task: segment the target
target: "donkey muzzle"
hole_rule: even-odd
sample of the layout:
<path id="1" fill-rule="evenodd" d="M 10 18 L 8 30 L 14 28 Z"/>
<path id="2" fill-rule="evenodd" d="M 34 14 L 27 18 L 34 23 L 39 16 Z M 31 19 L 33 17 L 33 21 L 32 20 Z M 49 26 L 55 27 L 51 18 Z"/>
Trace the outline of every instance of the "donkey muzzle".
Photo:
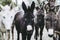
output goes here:
<path id="1" fill-rule="evenodd" d="M 53 29 L 49 29 L 48 31 L 48 35 L 49 37 L 53 37 L 53 33 L 54 35 Z"/>
<path id="2" fill-rule="evenodd" d="M 31 31 L 32 29 L 32 25 L 27 25 L 27 31 Z"/>

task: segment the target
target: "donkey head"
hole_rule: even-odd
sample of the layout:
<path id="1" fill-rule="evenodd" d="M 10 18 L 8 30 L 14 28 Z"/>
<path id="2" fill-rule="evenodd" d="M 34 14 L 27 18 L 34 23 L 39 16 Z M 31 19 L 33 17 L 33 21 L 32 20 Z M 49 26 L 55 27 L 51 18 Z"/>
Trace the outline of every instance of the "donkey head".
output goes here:
<path id="1" fill-rule="evenodd" d="M 32 7 L 28 6 L 28 9 L 23 1 L 22 6 L 22 7 L 25 13 L 24 16 L 25 18 L 29 18 L 29 19 L 34 17 L 33 13 L 34 7 L 35 9 L 35 5 L 34 0 L 31 5 L 31 6 Z"/>

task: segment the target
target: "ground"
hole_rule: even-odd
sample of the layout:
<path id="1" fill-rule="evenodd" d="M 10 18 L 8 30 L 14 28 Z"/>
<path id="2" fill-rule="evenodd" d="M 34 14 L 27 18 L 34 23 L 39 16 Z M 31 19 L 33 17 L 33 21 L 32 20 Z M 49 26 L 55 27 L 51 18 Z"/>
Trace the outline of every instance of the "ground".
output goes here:
<path id="1" fill-rule="evenodd" d="M 43 33 L 43 38 L 41 39 L 46 40 L 53 40 L 53 38 L 48 37 L 46 28 L 44 28 Z M 17 40 L 17 32 L 15 28 L 14 29 L 14 40 Z M 35 29 L 31 38 L 31 40 L 35 40 L 34 37 Z M 22 40 L 21 35 L 20 33 L 20 40 Z M 38 39 L 39 40 L 39 36 Z M 11 39 L 10 38 L 10 40 L 11 40 Z"/>

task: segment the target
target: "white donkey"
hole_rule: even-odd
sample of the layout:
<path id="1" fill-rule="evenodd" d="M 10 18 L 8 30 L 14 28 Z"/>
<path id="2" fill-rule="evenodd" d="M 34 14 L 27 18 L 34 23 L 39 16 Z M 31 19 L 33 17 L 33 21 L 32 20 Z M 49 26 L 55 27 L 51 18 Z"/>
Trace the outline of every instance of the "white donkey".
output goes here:
<path id="1" fill-rule="evenodd" d="M 5 33 L 8 34 L 6 35 L 6 39 L 5 40 L 10 40 L 10 32 L 13 24 L 13 20 L 14 20 L 15 13 L 16 14 L 17 10 L 14 10 L 18 8 L 14 8 L 14 9 L 10 10 L 10 7 L 7 5 L 5 7 L 2 8 L 3 10 L 0 12 L 0 14 L 2 14 L 0 20 L 1 20 L 0 23 L 1 24 L 0 28 L 2 33 Z M 13 37 L 12 37 L 12 40 L 13 40 Z M 13 34 L 12 35 L 13 36 Z M 7 35 L 9 35 L 7 36 Z"/>

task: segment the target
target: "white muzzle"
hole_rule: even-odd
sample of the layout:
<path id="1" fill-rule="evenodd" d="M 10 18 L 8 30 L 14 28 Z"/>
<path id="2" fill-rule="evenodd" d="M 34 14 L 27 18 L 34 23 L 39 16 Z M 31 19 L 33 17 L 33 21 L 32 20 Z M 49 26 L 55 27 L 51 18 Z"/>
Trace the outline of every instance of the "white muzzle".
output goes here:
<path id="1" fill-rule="evenodd" d="M 31 25 L 27 25 L 27 31 L 28 31 L 32 30 L 32 26 Z"/>
<path id="2" fill-rule="evenodd" d="M 48 32 L 49 35 L 53 35 L 53 29 L 49 29 Z"/>

